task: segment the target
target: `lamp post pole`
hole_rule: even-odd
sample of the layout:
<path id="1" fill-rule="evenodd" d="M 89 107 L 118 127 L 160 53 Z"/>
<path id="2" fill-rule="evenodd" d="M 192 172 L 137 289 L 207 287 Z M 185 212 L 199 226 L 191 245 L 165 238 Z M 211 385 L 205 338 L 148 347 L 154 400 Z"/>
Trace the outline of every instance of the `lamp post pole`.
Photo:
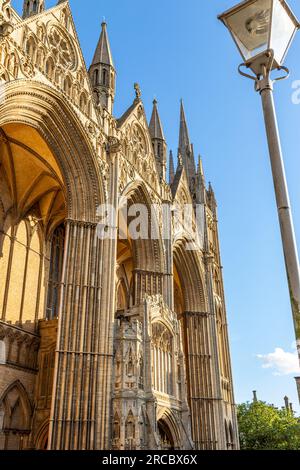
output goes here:
<path id="1" fill-rule="evenodd" d="M 286 78 L 289 74 L 288 69 L 282 65 L 296 33 L 300 27 L 300 23 L 285 0 L 244 0 L 218 17 L 229 30 L 244 61 L 238 68 L 240 74 L 255 81 L 255 89 L 260 92 L 263 110 L 276 198 L 289 290 L 299 361 L 300 364 L 300 279 L 299 260 L 291 210 L 278 127 L 273 96 L 273 82 Z M 270 75 L 273 70 L 284 70 L 286 75 L 272 80 Z M 244 72 L 243 67 L 252 71 L 254 75 Z M 297 380 L 298 391 L 300 388 L 300 376 Z"/>
<path id="2" fill-rule="evenodd" d="M 270 77 L 270 73 L 266 71 L 263 77 L 257 81 L 257 89 L 260 93 L 261 97 L 268 144 L 277 205 L 286 269 L 295 330 L 299 361 L 300 363 L 300 279 L 299 260 L 289 197 L 281 146 L 273 96 L 273 82 Z"/>

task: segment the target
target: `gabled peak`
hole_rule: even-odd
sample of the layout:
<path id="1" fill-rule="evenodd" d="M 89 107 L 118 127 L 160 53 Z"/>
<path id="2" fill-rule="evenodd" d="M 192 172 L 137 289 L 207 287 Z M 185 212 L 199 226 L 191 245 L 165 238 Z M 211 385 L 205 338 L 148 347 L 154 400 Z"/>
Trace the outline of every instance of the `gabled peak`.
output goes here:
<path id="1" fill-rule="evenodd" d="M 178 165 L 174 179 L 174 180 L 171 186 L 171 189 L 173 197 L 176 197 L 176 195 L 181 189 L 179 188 L 184 188 L 186 192 L 189 196 L 191 201 L 192 201 L 192 199 L 189 187 L 189 182 L 187 176 L 186 171 L 184 167 L 178 163 Z"/>
<path id="2" fill-rule="evenodd" d="M 139 108 L 139 109 L 143 114 L 145 118 L 145 114 L 143 104 L 141 98 L 142 93 L 140 87 L 138 83 L 134 83 L 135 98 L 132 104 L 117 121 L 118 125 L 118 127 L 121 127 L 135 110 Z"/>
<path id="3" fill-rule="evenodd" d="M 152 115 L 149 126 L 149 131 L 152 139 L 165 140 L 161 122 L 160 117 L 158 111 L 156 98 L 153 102 L 153 108 Z"/>
<path id="4" fill-rule="evenodd" d="M 100 36 L 94 56 L 92 63 L 92 65 L 103 64 L 113 67 L 114 67 L 108 35 L 107 30 L 107 26 L 106 22 L 103 21 L 101 26 L 102 28 Z"/>

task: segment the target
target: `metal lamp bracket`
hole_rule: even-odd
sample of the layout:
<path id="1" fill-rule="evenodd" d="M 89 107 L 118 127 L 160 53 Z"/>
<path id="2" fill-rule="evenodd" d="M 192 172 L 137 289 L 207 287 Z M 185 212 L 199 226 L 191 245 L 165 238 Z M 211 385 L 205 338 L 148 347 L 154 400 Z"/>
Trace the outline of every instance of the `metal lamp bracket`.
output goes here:
<path id="1" fill-rule="evenodd" d="M 260 75 L 256 75 L 244 72 L 242 68 L 249 70 L 249 66 L 246 62 L 239 65 L 238 70 L 239 74 L 242 76 L 252 80 L 255 82 L 255 91 L 261 92 L 263 89 L 268 88 L 273 89 L 273 82 L 284 80 L 288 78 L 290 74 L 290 72 L 288 68 L 284 66 L 279 66 L 272 70 L 268 67 L 264 67 L 264 72 Z M 282 71 L 286 73 L 281 76 L 272 79 L 270 75 L 273 70 Z"/>

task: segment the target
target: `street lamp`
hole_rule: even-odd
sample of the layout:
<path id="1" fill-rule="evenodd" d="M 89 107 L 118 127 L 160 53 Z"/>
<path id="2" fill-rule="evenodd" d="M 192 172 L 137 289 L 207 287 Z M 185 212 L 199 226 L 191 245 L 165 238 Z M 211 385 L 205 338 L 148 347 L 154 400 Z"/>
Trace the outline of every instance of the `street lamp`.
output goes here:
<path id="1" fill-rule="evenodd" d="M 273 177 L 282 239 L 291 302 L 299 360 L 300 362 L 300 279 L 299 262 L 289 198 L 277 121 L 273 97 L 273 82 L 286 78 L 289 74 L 289 70 L 282 65 L 296 32 L 300 26 L 298 21 L 285 0 L 246 0 L 222 14 L 219 18 L 229 30 L 242 56 L 244 62 L 239 67 L 239 71 L 242 75 L 254 80 L 256 91 L 260 92 L 264 114 Z M 284 70 L 284 76 L 271 79 L 272 70 Z"/>

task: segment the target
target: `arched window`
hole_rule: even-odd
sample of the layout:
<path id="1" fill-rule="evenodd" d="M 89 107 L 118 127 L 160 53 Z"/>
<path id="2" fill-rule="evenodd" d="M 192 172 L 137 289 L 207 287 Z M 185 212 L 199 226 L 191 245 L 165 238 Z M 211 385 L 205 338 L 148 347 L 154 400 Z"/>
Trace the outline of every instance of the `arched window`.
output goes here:
<path id="1" fill-rule="evenodd" d="M 105 85 L 106 87 L 107 83 L 107 71 L 108 70 L 104 69 L 102 71 L 102 85 Z"/>
<path id="2" fill-rule="evenodd" d="M 72 85 L 71 81 L 69 77 L 66 77 L 64 81 L 64 90 L 67 95 L 70 95 L 71 91 L 71 87 Z"/>
<path id="3" fill-rule="evenodd" d="M 94 84 L 96 87 L 99 83 L 99 73 L 98 69 L 95 69 L 94 74 Z"/>
<path id="4" fill-rule="evenodd" d="M 48 320 L 52 319 L 57 318 L 58 314 L 62 272 L 64 251 L 65 229 L 63 225 L 60 225 L 54 232 L 52 237 L 50 261 L 47 304 L 46 316 Z"/>
<path id="5" fill-rule="evenodd" d="M 47 59 L 45 71 L 48 78 L 51 80 L 54 78 L 54 62 L 52 58 L 50 57 Z"/>
<path id="6" fill-rule="evenodd" d="M 32 9 L 33 13 L 36 13 L 37 11 L 37 0 L 34 0 L 33 3 L 33 8 Z"/>
<path id="7" fill-rule="evenodd" d="M 85 93 L 82 93 L 80 96 L 79 104 L 81 109 L 82 109 L 83 112 L 87 112 L 87 99 Z"/>
<path id="8" fill-rule="evenodd" d="M 27 42 L 26 45 L 26 51 L 27 55 L 29 55 L 33 60 L 34 62 L 34 57 L 36 46 L 35 41 L 33 37 L 30 37 Z"/>
<path id="9" fill-rule="evenodd" d="M 19 381 L 17 381 L 8 388 L 0 403 L 0 427 L 5 435 L 5 439 L 0 441 L 0 450 L 21 450 L 24 436 L 28 435 L 30 431 L 31 409 L 30 402 L 26 391 Z"/>
<path id="10" fill-rule="evenodd" d="M 26 4 L 25 12 L 26 16 L 28 16 L 30 12 L 30 1 L 28 0 Z"/>
<path id="11" fill-rule="evenodd" d="M 37 53 L 36 65 L 39 67 L 42 67 L 44 63 L 44 51 L 40 48 Z"/>
<path id="12" fill-rule="evenodd" d="M 157 391 L 169 395 L 173 395 L 174 392 L 173 387 L 173 337 L 170 331 L 161 323 L 155 323 L 152 327 L 152 387 Z"/>
<path id="13" fill-rule="evenodd" d="M 128 304 L 128 294 L 127 292 L 125 283 L 123 279 L 121 279 L 118 284 L 117 286 L 116 297 L 116 307 L 117 305 L 116 311 L 117 315 L 124 312 L 127 308 Z"/>
<path id="14" fill-rule="evenodd" d="M 120 437 L 120 421 L 119 417 L 117 413 L 116 412 L 114 416 L 113 431 L 113 439 L 114 439 L 118 440 Z"/>
<path id="15" fill-rule="evenodd" d="M 159 142 L 157 145 L 157 151 L 159 157 L 161 153 L 161 145 Z"/>

